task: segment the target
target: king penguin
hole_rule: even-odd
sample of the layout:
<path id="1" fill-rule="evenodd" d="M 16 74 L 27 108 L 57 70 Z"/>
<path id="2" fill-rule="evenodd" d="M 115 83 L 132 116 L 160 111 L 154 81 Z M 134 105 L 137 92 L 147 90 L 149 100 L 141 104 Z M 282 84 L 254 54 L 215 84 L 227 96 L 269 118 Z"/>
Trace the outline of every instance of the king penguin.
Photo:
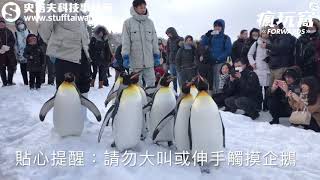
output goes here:
<path id="1" fill-rule="evenodd" d="M 135 76 L 135 78 L 132 78 L 131 81 L 132 85 L 137 87 L 139 89 L 142 99 L 142 107 L 146 106 L 148 103 L 148 99 L 146 91 L 139 85 L 139 76 Z M 146 137 L 147 129 L 146 125 L 147 119 L 147 114 L 149 113 L 147 109 L 142 109 L 143 111 L 143 117 L 142 126 L 143 128 L 141 136 L 141 140 L 144 140 Z M 143 71 L 138 71 L 140 72 L 135 72 L 131 73 L 131 76 L 134 76 L 135 74 L 139 74 Z"/>
<path id="2" fill-rule="evenodd" d="M 192 154 L 203 152 L 209 155 L 214 152 L 218 152 L 222 151 L 225 146 L 225 132 L 224 127 L 220 113 L 218 107 L 212 98 L 208 93 L 208 83 L 199 75 L 195 83 L 199 92 L 193 103 L 191 108 L 190 125 L 191 146 Z M 201 167 L 201 171 L 208 173 L 210 172 L 209 168 L 210 162 L 208 162 Z M 197 161 L 197 159 L 194 160 Z"/>
<path id="3" fill-rule="evenodd" d="M 190 152 L 191 150 L 191 143 L 189 129 L 190 122 L 191 108 L 195 98 L 191 93 L 192 87 L 195 85 L 191 82 L 184 84 L 181 89 L 181 96 L 177 104 L 175 121 L 174 126 L 174 143 L 179 153 L 185 151 Z"/>
<path id="4" fill-rule="evenodd" d="M 76 87 L 74 83 L 75 77 L 70 73 L 66 73 L 64 81 L 59 87 L 54 96 L 47 101 L 43 106 L 40 111 L 39 117 L 41 121 L 44 121 L 46 115 L 51 108 L 53 108 L 53 119 L 54 129 L 61 137 L 68 136 L 81 136 L 84 126 L 84 118 L 81 117 L 81 106 L 87 107 L 95 116 L 98 121 L 101 121 L 101 115 L 97 107 L 89 100 L 80 94 Z"/>
<path id="5" fill-rule="evenodd" d="M 150 113 L 150 118 L 147 123 L 148 124 L 148 128 L 149 134 L 152 139 L 154 143 L 167 142 L 169 146 L 173 145 L 173 132 L 174 118 L 171 116 L 167 116 L 171 119 L 167 120 L 168 119 L 162 119 L 175 111 L 176 101 L 175 93 L 173 89 L 169 87 L 170 83 L 176 78 L 167 73 L 161 78 L 160 82 L 160 86 L 161 86 L 155 94 L 153 99 L 152 102 Z M 154 132 L 157 128 L 157 126 L 164 126 L 162 127 L 160 132 L 156 133 Z"/>
<path id="6" fill-rule="evenodd" d="M 191 150 L 191 143 L 189 129 L 190 121 L 191 107 L 194 101 L 194 97 L 191 93 L 191 89 L 193 85 L 193 83 L 191 82 L 187 82 L 182 85 L 181 89 L 181 93 L 178 99 L 175 111 L 171 112 L 162 119 L 154 132 L 153 137 L 157 137 L 158 133 L 161 132 L 163 127 L 173 118 L 174 118 L 174 143 L 179 153 L 185 151 L 190 152 Z"/>
<path id="7" fill-rule="evenodd" d="M 137 86 L 133 84 L 135 80 L 139 78 L 139 73 L 133 73 L 130 75 L 125 75 L 123 78 L 123 85 L 127 87 L 122 89 L 118 93 L 117 97 L 114 104 L 109 108 L 107 113 L 105 117 L 99 133 L 98 142 L 100 142 L 102 135 L 104 129 L 110 119 L 112 119 L 112 133 L 114 138 L 114 142 L 111 146 L 117 148 L 121 153 L 125 150 L 132 149 L 136 148 L 140 141 L 140 137 L 142 132 L 143 119 L 142 104 L 142 96 L 140 90 Z"/>

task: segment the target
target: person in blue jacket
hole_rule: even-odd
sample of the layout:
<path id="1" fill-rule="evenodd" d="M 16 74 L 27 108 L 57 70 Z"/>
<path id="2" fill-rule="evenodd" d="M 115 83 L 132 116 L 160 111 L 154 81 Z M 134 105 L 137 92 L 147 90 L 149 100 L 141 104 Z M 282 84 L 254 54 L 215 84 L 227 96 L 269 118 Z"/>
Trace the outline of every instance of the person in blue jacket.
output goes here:
<path id="1" fill-rule="evenodd" d="M 218 90 L 219 82 L 219 72 L 221 68 L 222 65 L 227 62 L 227 58 L 231 55 L 232 49 L 232 45 L 230 37 L 224 33 L 225 27 L 225 21 L 221 19 L 217 19 L 219 20 L 214 21 L 213 28 L 214 26 L 213 30 L 209 30 L 202 38 L 200 43 L 207 48 L 206 53 L 208 53 L 208 55 L 203 57 L 208 57 L 207 62 L 212 66 L 213 82 L 213 93 L 214 93 Z"/>

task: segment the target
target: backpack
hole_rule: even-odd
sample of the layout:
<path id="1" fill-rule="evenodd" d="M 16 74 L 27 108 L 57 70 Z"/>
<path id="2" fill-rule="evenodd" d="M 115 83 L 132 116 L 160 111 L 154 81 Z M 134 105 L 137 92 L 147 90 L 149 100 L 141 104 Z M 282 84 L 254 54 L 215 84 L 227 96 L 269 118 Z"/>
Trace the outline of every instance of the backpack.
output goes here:
<path id="1" fill-rule="evenodd" d="M 256 62 L 256 58 L 258 45 L 257 40 L 255 43 L 255 51 L 253 55 L 253 58 Z"/>

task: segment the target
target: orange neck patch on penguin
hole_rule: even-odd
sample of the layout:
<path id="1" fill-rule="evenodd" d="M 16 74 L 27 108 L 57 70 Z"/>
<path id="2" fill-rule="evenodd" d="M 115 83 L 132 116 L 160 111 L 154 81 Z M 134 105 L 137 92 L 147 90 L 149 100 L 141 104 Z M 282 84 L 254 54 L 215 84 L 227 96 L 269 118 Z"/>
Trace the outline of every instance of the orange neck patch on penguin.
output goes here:
<path id="1" fill-rule="evenodd" d="M 200 91 L 202 92 L 199 92 L 198 96 L 201 97 L 205 97 L 209 96 L 208 92 L 204 91 Z"/>
<path id="2" fill-rule="evenodd" d="M 61 85 L 60 84 L 59 90 L 75 90 L 76 89 L 73 83 L 64 81 Z"/>
<path id="3" fill-rule="evenodd" d="M 138 94 L 140 92 L 138 86 L 136 85 L 132 85 L 134 84 L 130 85 L 129 84 L 128 88 L 125 89 L 124 93 L 127 95 L 131 96 L 131 95 L 135 96 L 137 92 Z"/>

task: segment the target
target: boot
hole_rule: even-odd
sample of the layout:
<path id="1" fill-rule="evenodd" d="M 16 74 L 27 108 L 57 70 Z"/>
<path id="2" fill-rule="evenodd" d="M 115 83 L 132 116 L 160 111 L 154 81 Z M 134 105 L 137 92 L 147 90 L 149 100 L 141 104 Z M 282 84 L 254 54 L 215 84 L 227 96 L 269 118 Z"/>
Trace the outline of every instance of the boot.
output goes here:
<path id="1" fill-rule="evenodd" d="M 97 88 L 102 89 L 103 87 L 104 81 L 99 81 L 99 87 Z"/>
<path id="2" fill-rule="evenodd" d="M 94 87 L 95 79 L 92 79 L 90 85 L 90 87 Z"/>
<path id="3" fill-rule="evenodd" d="M 268 123 L 272 124 L 271 125 L 275 124 L 279 124 L 279 119 L 274 119 Z"/>

